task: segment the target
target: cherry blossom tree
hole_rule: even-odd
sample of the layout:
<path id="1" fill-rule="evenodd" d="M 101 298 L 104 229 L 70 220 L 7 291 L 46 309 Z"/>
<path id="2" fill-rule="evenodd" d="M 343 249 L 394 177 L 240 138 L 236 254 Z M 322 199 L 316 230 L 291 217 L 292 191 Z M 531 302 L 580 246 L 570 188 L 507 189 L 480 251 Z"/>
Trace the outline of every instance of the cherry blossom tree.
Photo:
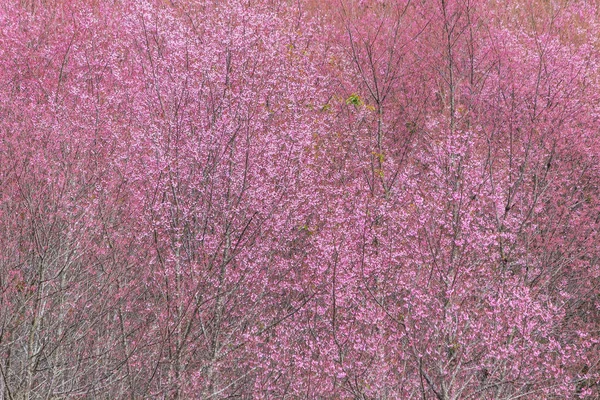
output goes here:
<path id="1" fill-rule="evenodd" d="M 600 394 L 600 276 L 598 234 L 600 222 L 598 5 L 587 2 L 521 0 L 507 3 L 476 0 L 296 2 L 250 1 L 31 1 L 0 4 L 0 391 L 5 399 L 70 398 L 256 398 L 440 399 L 595 398 Z"/>

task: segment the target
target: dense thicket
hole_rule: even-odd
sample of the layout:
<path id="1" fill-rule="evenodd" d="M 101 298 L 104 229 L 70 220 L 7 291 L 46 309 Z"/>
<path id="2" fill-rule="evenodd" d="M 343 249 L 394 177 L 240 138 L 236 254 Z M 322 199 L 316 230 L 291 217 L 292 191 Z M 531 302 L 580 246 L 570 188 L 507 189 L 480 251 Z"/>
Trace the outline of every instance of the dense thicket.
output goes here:
<path id="1" fill-rule="evenodd" d="M 2 399 L 117 398 L 163 398 L 533 399 L 596 398 L 600 395 L 600 33 L 598 5 L 590 1 L 542 1 L 428 0 L 312 2 L 185 0 L 29 1 L 0 4 L 0 391 Z"/>

